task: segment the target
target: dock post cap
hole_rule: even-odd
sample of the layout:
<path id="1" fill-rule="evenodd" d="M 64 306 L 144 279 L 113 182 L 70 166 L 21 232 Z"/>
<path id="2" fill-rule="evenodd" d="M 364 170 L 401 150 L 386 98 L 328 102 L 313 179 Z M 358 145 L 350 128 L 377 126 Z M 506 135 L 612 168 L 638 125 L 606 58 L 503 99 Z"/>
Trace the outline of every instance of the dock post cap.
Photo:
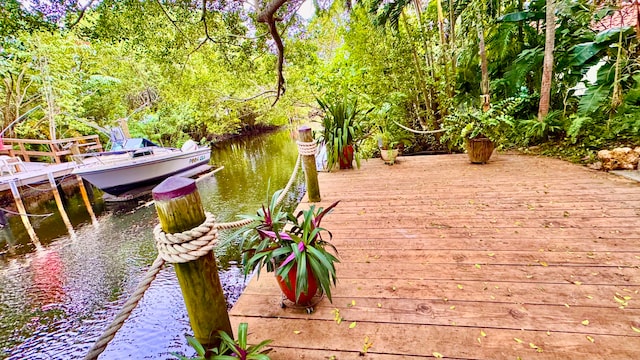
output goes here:
<path id="1" fill-rule="evenodd" d="M 196 184 L 195 180 L 188 178 L 177 176 L 173 176 L 166 179 L 158 185 L 152 189 L 153 199 L 157 201 L 165 201 L 188 195 L 197 190 Z"/>

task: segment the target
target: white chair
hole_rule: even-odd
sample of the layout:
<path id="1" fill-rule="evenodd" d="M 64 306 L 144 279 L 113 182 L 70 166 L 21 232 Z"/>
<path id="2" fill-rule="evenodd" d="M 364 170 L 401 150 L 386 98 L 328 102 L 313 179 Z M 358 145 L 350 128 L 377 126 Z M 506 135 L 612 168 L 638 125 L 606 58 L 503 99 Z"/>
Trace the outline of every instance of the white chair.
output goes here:
<path id="1" fill-rule="evenodd" d="M 0 155 L 0 174 L 9 173 L 10 175 L 14 175 L 14 173 L 24 171 L 25 168 L 20 158 L 16 157 L 12 157 L 5 155 Z"/>

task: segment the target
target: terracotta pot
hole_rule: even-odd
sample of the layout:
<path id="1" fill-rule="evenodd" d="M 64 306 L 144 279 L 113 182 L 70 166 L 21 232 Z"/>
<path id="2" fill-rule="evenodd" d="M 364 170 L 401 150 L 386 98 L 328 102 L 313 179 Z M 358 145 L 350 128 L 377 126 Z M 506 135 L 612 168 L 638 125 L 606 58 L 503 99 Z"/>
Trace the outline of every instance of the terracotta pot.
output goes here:
<path id="1" fill-rule="evenodd" d="M 352 163 L 354 158 L 354 150 L 353 145 L 346 145 L 343 149 L 342 154 L 339 158 L 339 163 L 340 169 L 352 169 L 353 167 Z"/>
<path id="2" fill-rule="evenodd" d="M 470 162 L 476 164 L 483 164 L 487 163 L 491 156 L 494 149 L 494 145 L 492 141 L 487 138 L 475 138 L 473 139 L 468 139 L 466 142 L 466 147 Z"/>
<path id="3" fill-rule="evenodd" d="M 296 302 L 296 287 L 297 265 L 294 265 L 288 274 L 289 286 L 282 277 L 276 275 L 276 279 L 281 290 L 287 299 L 297 304 L 305 305 L 310 303 L 310 302 L 315 295 L 318 289 L 317 283 L 310 267 L 307 268 L 307 279 L 308 287 L 306 293 L 302 292 Z"/>
<path id="4" fill-rule="evenodd" d="M 393 165 L 399 153 L 399 149 L 380 149 L 380 152 L 382 160 L 387 164 L 389 164 Z"/>

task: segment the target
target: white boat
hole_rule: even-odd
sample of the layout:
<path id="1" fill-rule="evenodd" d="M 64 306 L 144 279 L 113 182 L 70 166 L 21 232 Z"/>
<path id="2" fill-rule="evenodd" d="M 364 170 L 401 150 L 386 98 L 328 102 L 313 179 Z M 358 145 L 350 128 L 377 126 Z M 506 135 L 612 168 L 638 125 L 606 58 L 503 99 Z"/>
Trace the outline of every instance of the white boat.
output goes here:
<path id="1" fill-rule="evenodd" d="M 76 159 L 80 163 L 73 173 L 78 175 L 106 193 L 117 196 L 131 190 L 159 183 L 170 176 L 183 174 L 195 169 L 200 169 L 207 165 L 210 159 L 211 151 L 209 147 L 199 147 L 194 141 L 189 141 L 180 149 L 160 147 L 145 139 L 127 139 L 121 150 L 82 155 Z M 187 174 L 191 176 L 195 174 Z"/>

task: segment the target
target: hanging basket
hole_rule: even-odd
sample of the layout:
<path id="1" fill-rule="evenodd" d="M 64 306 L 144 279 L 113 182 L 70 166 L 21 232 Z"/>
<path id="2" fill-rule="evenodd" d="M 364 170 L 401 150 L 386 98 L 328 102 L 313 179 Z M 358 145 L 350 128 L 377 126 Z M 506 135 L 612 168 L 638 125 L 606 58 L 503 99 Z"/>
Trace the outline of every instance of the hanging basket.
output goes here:
<path id="1" fill-rule="evenodd" d="M 495 147 L 493 142 L 487 138 L 476 138 L 472 139 L 467 139 L 466 143 L 466 147 L 470 162 L 474 164 L 483 164 L 487 163 L 491 156 Z"/>

